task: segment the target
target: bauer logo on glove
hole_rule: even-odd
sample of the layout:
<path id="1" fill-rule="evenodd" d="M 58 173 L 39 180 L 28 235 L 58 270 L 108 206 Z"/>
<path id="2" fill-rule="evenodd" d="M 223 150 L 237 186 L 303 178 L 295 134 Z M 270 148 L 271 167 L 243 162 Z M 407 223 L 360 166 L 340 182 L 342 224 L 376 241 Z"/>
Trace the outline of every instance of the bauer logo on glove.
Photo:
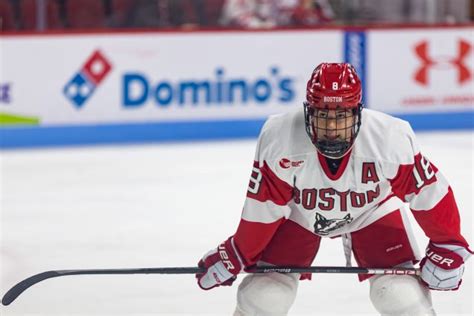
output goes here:
<path id="1" fill-rule="evenodd" d="M 420 262 L 421 272 L 421 279 L 430 289 L 437 290 L 457 290 L 461 284 L 464 271 L 464 264 L 471 255 L 472 252 L 463 246 L 446 244 L 437 244 L 430 242 L 426 250 L 426 257 Z"/>

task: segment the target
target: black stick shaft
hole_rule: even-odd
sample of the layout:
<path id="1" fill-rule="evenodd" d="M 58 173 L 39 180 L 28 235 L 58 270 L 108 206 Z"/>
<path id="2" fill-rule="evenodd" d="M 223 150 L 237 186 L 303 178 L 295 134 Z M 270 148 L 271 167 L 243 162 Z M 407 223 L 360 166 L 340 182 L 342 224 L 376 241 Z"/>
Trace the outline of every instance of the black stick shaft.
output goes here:
<path id="1" fill-rule="evenodd" d="M 20 282 L 11 288 L 2 298 L 2 304 L 6 306 L 13 302 L 20 294 L 35 284 L 50 278 L 72 275 L 105 275 L 128 274 L 193 274 L 206 272 L 206 268 L 192 267 L 164 267 L 162 268 L 148 268 L 126 269 L 92 269 L 62 270 L 48 271 L 34 275 Z M 392 268 L 373 268 L 314 266 L 307 267 L 268 266 L 270 267 L 256 267 L 245 271 L 248 273 L 269 273 L 273 272 L 286 273 L 324 273 L 367 274 L 382 274 L 413 275 L 418 275 L 419 271 L 416 269 Z"/>

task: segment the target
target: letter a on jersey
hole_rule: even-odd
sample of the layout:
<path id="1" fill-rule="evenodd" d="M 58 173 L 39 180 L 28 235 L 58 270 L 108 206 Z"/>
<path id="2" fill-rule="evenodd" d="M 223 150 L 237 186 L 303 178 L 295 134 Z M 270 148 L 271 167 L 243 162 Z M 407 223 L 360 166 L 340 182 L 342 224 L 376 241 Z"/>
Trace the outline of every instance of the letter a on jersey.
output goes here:
<path id="1" fill-rule="evenodd" d="M 375 183 L 379 182 L 379 179 L 376 170 L 375 165 L 373 162 L 367 163 L 369 162 L 364 162 L 362 166 L 362 177 L 361 182 L 363 183 L 367 183 L 370 181 L 374 182 Z"/>

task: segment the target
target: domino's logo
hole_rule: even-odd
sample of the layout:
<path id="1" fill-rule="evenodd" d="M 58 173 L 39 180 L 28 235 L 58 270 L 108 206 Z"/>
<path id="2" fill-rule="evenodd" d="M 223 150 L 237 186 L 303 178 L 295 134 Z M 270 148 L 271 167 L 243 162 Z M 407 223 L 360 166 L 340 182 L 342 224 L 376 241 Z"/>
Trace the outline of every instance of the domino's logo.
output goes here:
<path id="1" fill-rule="evenodd" d="M 86 102 L 92 95 L 111 70 L 112 68 L 110 63 L 100 50 L 96 50 L 92 54 L 81 68 L 64 87 L 63 92 L 66 98 L 70 100 L 75 107 L 79 109 L 83 107 Z"/>

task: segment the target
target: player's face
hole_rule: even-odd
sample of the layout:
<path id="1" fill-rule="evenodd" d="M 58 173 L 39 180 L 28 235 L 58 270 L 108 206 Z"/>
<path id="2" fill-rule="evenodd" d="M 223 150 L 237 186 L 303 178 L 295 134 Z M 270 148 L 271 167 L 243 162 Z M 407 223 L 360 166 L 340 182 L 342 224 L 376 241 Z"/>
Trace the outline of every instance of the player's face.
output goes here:
<path id="1" fill-rule="evenodd" d="M 316 132 L 318 139 L 324 140 L 335 141 L 350 141 L 352 134 L 353 127 L 355 120 L 352 110 L 317 110 L 313 118 L 313 127 Z"/>

